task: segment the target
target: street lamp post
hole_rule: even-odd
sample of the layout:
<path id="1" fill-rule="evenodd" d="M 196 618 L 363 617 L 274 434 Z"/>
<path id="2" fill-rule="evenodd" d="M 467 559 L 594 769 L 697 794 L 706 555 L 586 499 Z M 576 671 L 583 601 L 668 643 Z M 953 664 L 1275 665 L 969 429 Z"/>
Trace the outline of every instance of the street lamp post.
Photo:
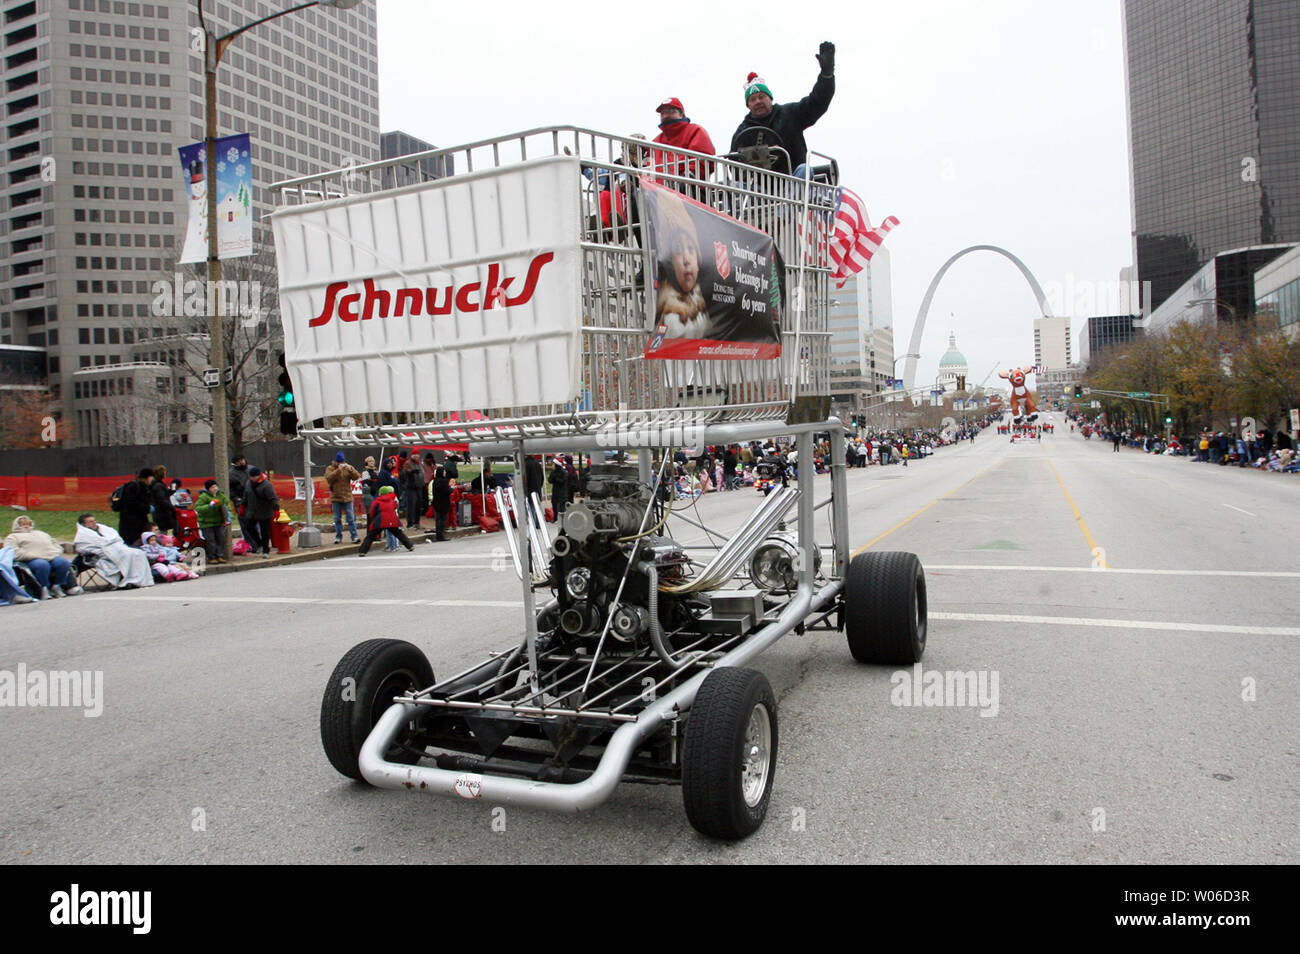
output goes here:
<path id="1" fill-rule="evenodd" d="M 917 353 L 908 353 L 894 357 L 891 367 L 891 388 L 896 379 L 896 367 L 898 361 L 908 358 L 915 358 L 919 360 L 921 355 Z M 891 405 L 893 408 L 893 429 L 897 431 L 898 409 L 891 393 Z"/>
<path id="2" fill-rule="evenodd" d="M 208 29 L 204 15 L 203 0 L 196 0 L 199 23 L 204 35 L 205 105 L 205 177 L 207 181 L 207 271 L 209 288 L 215 288 L 221 277 L 217 223 L 216 150 L 217 126 L 217 71 L 222 56 L 231 43 L 244 32 L 269 21 L 314 6 L 326 6 L 345 10 L 357 6 L 362 0 L 310 0 L 250 22 L 221 36 Z M 218 382 L 212 393 L 212 437 L 215 477 L 222 493 L 229 494 L 229 446 L 228 395 L 226 390 L 224 332 L 222 321 L 215 304 L 218 296 L 209 293 L 206 297 L 212 308 L 208 321 L 210 345 L 209 364 L 218 369 Z M 224 557 L 230 560 L 232 541 L 227 534 Z"/>

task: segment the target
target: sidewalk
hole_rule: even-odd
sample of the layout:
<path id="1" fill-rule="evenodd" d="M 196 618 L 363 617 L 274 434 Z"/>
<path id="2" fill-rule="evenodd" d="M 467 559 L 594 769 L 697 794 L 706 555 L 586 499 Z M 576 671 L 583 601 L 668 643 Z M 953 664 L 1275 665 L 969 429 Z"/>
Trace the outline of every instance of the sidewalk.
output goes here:
<path id="1" fill-rule="evenodd" d="M 297 531 L 294 535 L 294 546 L 291 552 L 286 554 L 273 551 L 266 559 L 260 554 L 250 554 L 232 557 L 230 563 L 219 565 L 208 564 L 203 575 L 212 575 L 256 569 L 262 567 L 274 567 L 344 556 L 355 556 L 361 545 L 345 539 L 343 543 L 336 545 L 332 543 L 333 528 L 332 524 L 315 524 L 321 530 L 322 546 L 301 551 L 296 547 Z M 425 528 L 423 520 L 420 531 L 407 530 L 406 534 L 413 544 L 420 548 L 428 540 L 431 547 L 438 545 L 433 541 L 433 528 Z M 452 538 L 479 535 L 480 529 L 475 525 L 471 527 L 448 529 L 447 534 Z M 382 537 L 373 544 L 372 549 L 382 547 Z"/>

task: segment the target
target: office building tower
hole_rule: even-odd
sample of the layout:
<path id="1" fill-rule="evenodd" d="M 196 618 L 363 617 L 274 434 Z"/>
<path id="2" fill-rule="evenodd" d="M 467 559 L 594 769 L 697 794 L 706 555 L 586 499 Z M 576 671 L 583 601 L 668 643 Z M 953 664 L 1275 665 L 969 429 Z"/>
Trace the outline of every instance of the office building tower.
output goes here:
<path id="1" fill-rule="evenodd" d="M 1085 371 L 1089 369 L 1092 363 L 1109 349 L 1127 343 L 1135 336 L 1134 323 L 1138 316 L 1132 315 L 1091 316 L 1084 321 L 1079 334 L 1079 364 L 1081 369 Z"/>
<path id="2" fill-rule="evenodd" d="M 849 280 L 842 289 L 832 289 L 829 302 L 828 328 L 831 334 L 830 352 L 830 373 L 832 400 L 832 413 L 844 417 L 857 411 L 862 403 L 862 396 L 868 386 L 865 368 L 864 354 L 868 349 L 865 341 L 866 333 L 865 295 L 864 278 L 857 276 Z"/>
<path id="3" fill-rule="evenodd" d="M 1284 255 L 1278 257 L 1257 272 L 1254 282 L 1257 299 L 1257 313 L 1276 319 L 1280 328 L 1293 340 L 1300 340 L 1300 247 L 1296 247 Z"/>
<path id="4" fill-rule="evenodd" d="M 388 189 L 445 177 L 454 174 L 454 155 L 414 159 L 408 164 L 388 167 L 383 170 L 382 188 Z M 381 134 L 380 146 L 381 158 L 386 160 L 406 156 L 411 156 L 433 150 L 437 147 L 402 131 L 391 131 Z"/>
<path id="5" fill-rule="evenodd" d="M 70 420 L 75 445 L 208 440 L 208 431 L 186 408 L 202 398 L 184 365 L 207 355 L 206 323 L 194 315 L 167 313 L 157 282 L 173 283 L 188 216 L 188 195 L 176 148 L 204 137 L 204 85 L 202 36 L 193 3 L 62 0 L 58 3 L 0 0 L 4 14 L 5 102 L 0 210 L 4 255 L 0 257 L 0 344 L 42 348 L 45 354 L 52 409 Z M 218 72 L 218 136 L 250 133 L 255 249 L 270 243 L 263 216 L 275 205 L 267 187 L 278 180 L 379 158 L 375 5 L 367 3 L 348 11 L 317 7 L 297 11 L 243 33 L 226 51 Z M 219 36 L 274 11 L 263 0 L 206 0 L 207 27 Z M 267 346 L 251 357 L 275 380 L 274 341 L 264 335 Z M 273 293 L 259 304 L 274 323 L 277 306 Z M 229 260 L 229 272 L 239 274 L 241 260 Z"/>
<path id="6" fill-rule="evenodd" d="M 1150 286 L 1151 300 L 1144 303 L 1144 314 L 1156 309 L 1220 252 L 1300 241 L 1300 3 L 1291 0 L 1126 0 L 1124 10 L 1132 198 L 1138 278 Z"/>
<path id="7" fill-rule="evenodd" d="M 1046 317 L 1034 319 L 1034 364 L 1048 368 L 1060 370 L 1069 366 L 1072 360 L 1070 325 L 1070 317 Z"/>

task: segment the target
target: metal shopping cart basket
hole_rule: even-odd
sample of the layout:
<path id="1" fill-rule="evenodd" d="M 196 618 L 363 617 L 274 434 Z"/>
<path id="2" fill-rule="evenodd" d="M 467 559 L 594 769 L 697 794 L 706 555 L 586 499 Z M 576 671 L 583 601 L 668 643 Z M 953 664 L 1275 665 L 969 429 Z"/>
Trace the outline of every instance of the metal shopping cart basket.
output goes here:
<path id="1" fill-rule="evenodd" d="M 777 707 L 766 677 L 744 665 L 788 632 L 839 628 L 859 661 L 907 665 L 919 660 L 926 641 L 926 577 L 913 554 L 867 552 L 850 560 L 842 426 L 829 416 L 828 229 L 834 210 L 833 182 L 794 179 L 738 162 L 572 127 L 537 130 L 280 183 L 273 217 L 287 361 L 307 439 L 329 445 L 469 443 L 475 455 L 512 455 L 519 474 L 526 454 L 630 449 L 636 464 L 594 462 L 584 498 L 569 508 L 552 538 L 538 502 L 496 491 L 524 606 L 522 632 L 511 646 L 464 671 L 438 680 L 422 649 L 400 640 L 367 640 L 342 657 L 324 690 L 320 724 L 326 755 L 341 774 L 376 785 L 578 812 L 593 809 L 622 781 L 680 783 L 690 823 L 715 838 L 741 838 L 761 825 L 772 792 L 778 737 Z M 792 434 L 802 460 L 812 460 L 815 433 L 829 432 L 831 475 L 820 501 L 812 473 L 767 495 L 738 527 L 713 527 L 657 487 L 672 478 L 672 451 Z M 825 508 L 830 532 L 819 538 L 814 518 Z"/>

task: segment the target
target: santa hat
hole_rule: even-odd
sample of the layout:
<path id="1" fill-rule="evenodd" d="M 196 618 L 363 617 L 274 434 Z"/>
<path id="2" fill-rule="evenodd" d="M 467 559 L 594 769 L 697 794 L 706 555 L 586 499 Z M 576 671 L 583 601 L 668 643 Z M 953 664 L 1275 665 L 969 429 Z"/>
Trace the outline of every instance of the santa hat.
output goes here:
<path id="1" fill-rule="evenodd" d="M 772 94 L 765 82 L 756 72 L 750 72 L 747 77 L 745 84 L 745 98 L 746 104 L 754 93 L 761 92 L 766 94 L 772 99 Z"/>

